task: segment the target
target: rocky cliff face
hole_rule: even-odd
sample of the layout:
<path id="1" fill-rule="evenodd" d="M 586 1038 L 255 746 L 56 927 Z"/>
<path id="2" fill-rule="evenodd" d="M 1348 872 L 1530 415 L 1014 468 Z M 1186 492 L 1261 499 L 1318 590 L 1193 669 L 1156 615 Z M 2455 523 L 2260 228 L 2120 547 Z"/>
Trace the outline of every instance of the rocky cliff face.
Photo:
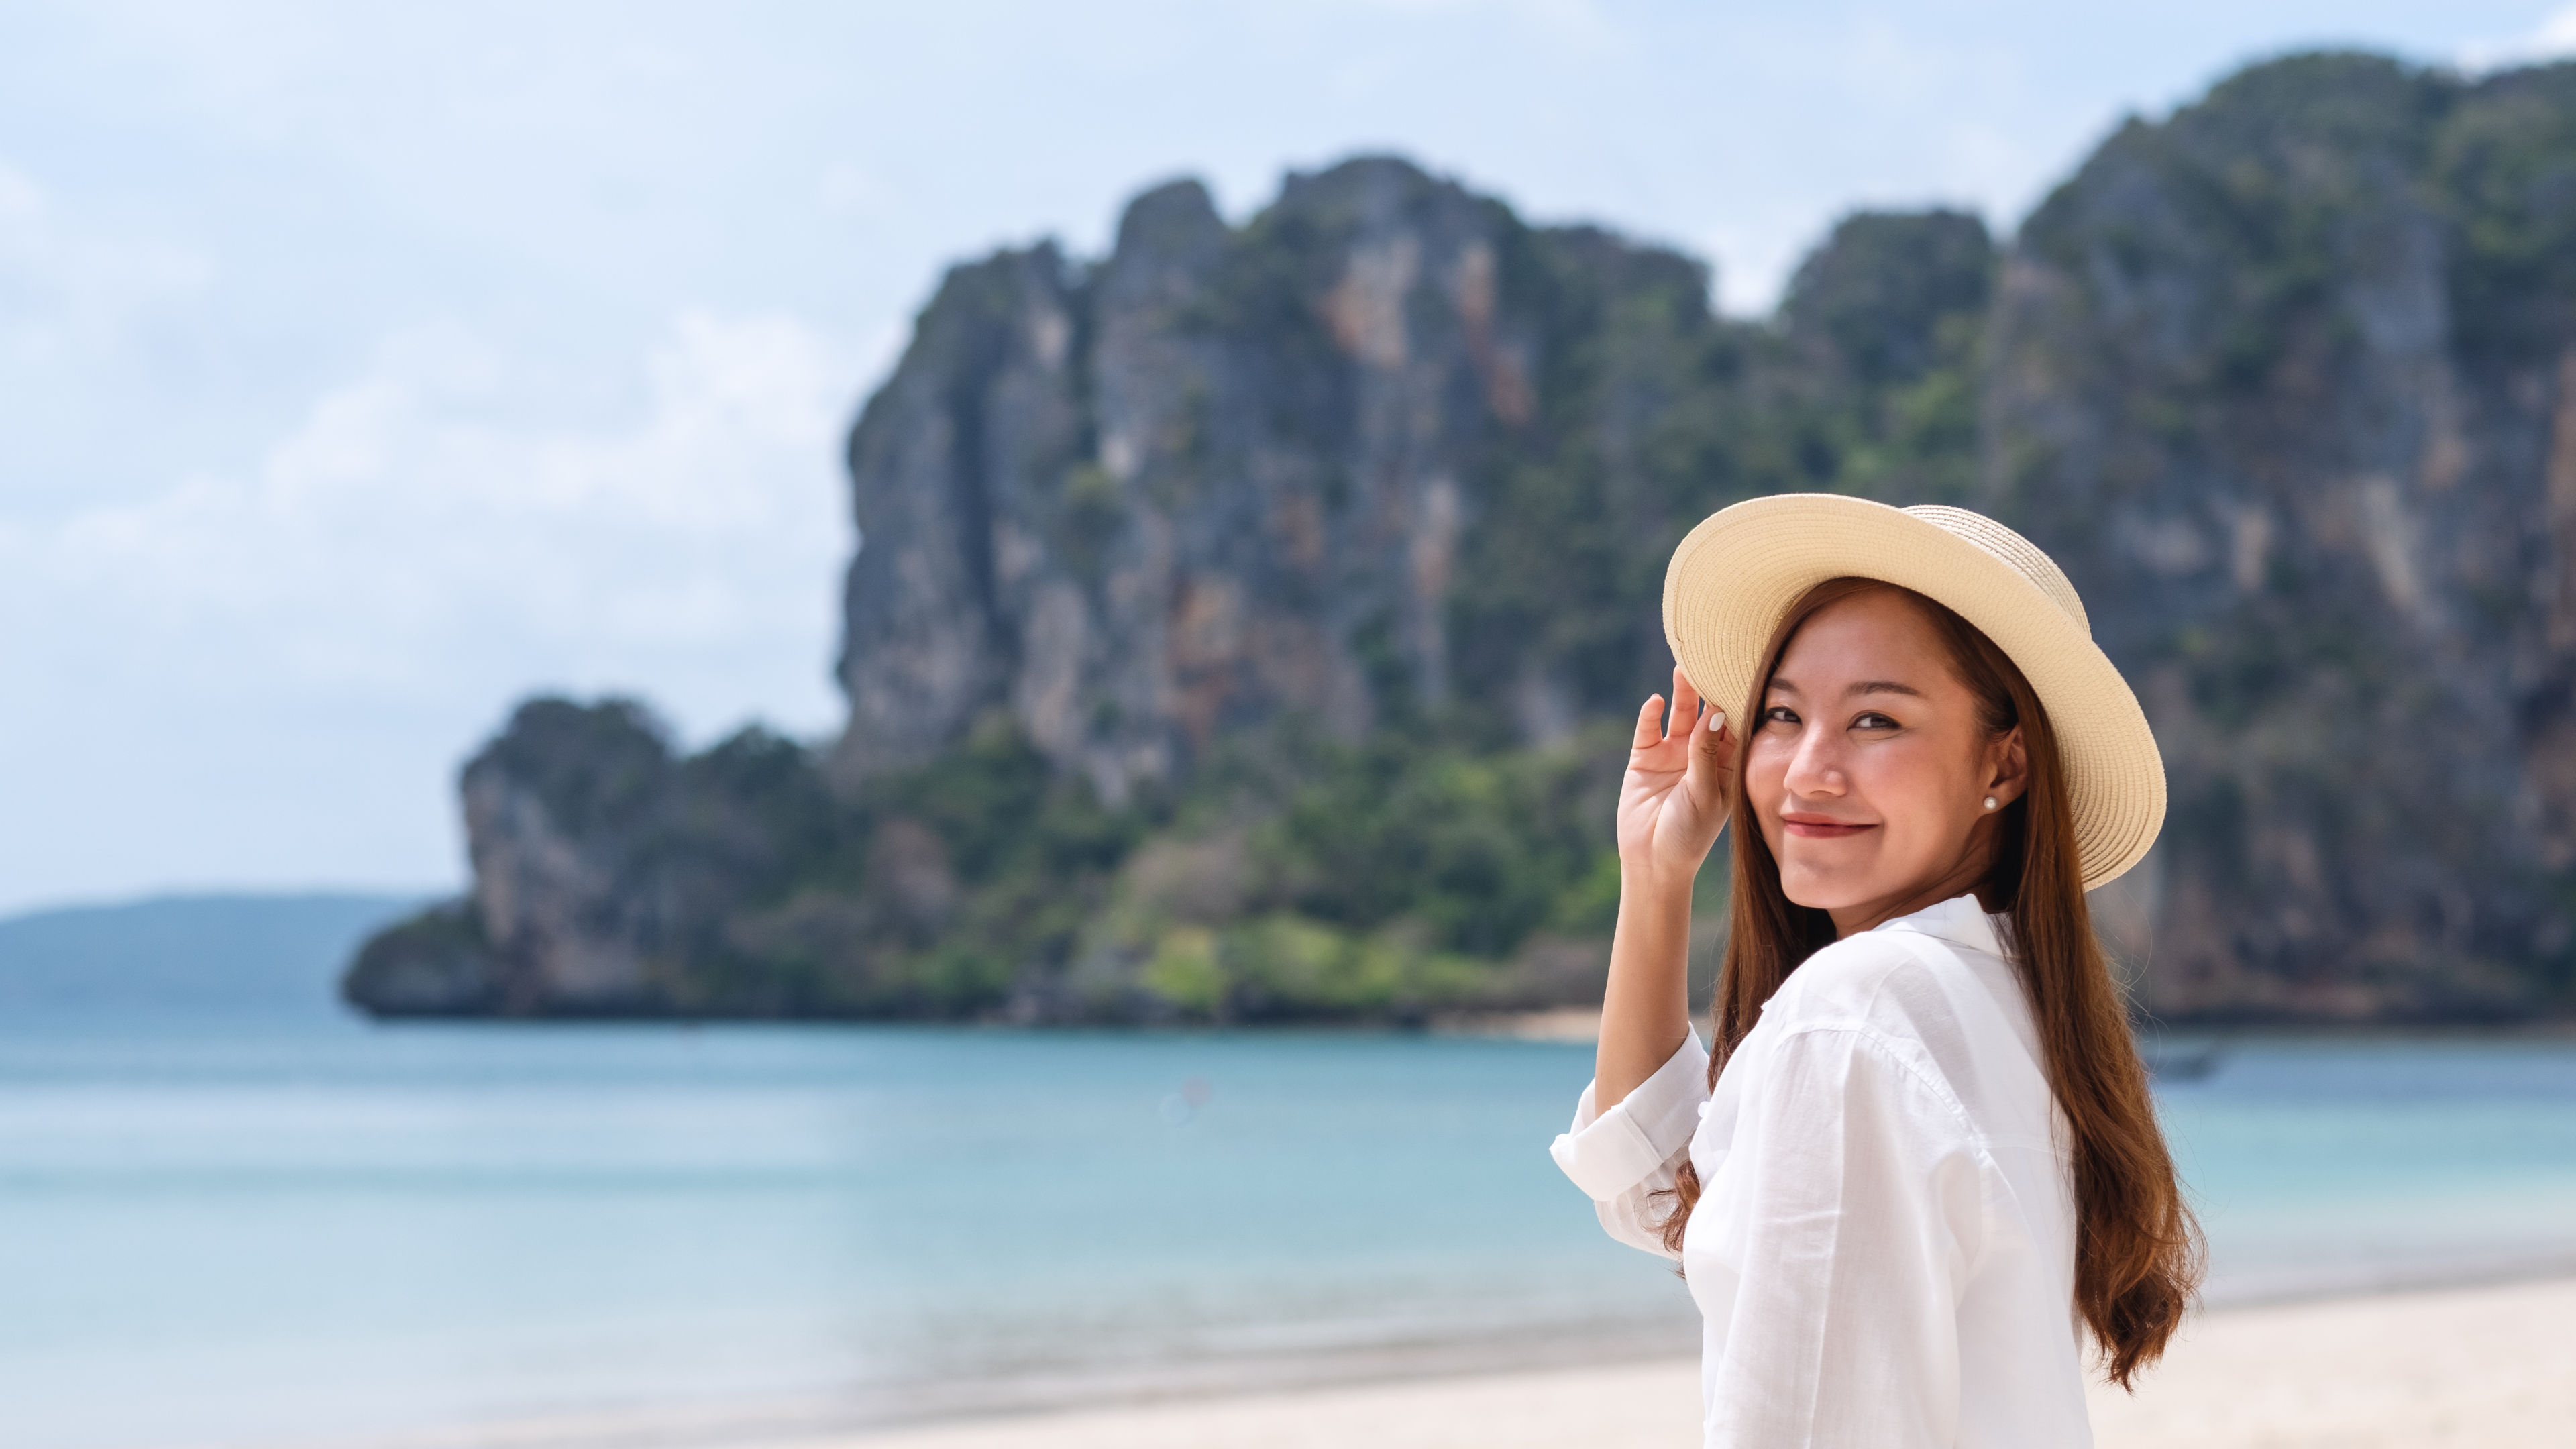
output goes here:
<path id="1" fill-rule="evenodd" d="M 1544 417 L 1549 374 L 1624 361 L 1569 355 L 1584 343 L 1619 342 L 1604 313 L 1661 308 L 1682 328 L 1711 332 L 1702 273 L 1687 260 L 1590 232 L 1530 230 L 1501 206 L 1391 159 L 1369 159 L 1289 180 L 1276 203 L 1241 231 L 1228 228 L 1194 181 L 1157 188 L 1130 205 L 1109 258 L 1078 268 L 1045 246 L 954 270 L 921 318 L 913 347 L 854 429 L 849 457 L 863 545 L 849 573 L 843 678 L 853 709 L 833 764 L 843 782 L 932 757 L 988 710 L 1006 710 L 1048 758 L 1119 802 L 1140 782 L 1173 779 L 1224 735 L 1295 712 L 1347 740 L 1400 713 L 1503 686 L 1533 734 L 1562 733 L 1587 701 L 1546 643 L 1475 675 L 1459 606 L 1476 530 L 1496 506 L 1497 474 L 1563 432 L 1578 398 Z"/>
<path id="2" fill-rule="evenodd" d="M 2518 1009 L 2538 974 L 2567 979 L 2576 834 L 2576 322 L 2567 285 L 2576 257 L 2576 69 L 2516 73 L 2472 86 L 2375 58 L 2321 55 L 2240 75 L 2160 127 L 2132 123 L 2036 212 L 2004 266 L 1986 347 L 1984 502 L 2054 552 L 2088 595 L 2098 637 L 2138 685 L 2167 757 L 2173 814 L 2144 882 L 2153 899 L 2152 1001 L 2163 1011 L 2352 1016 Z"/>
<path id="3" fill-rule="evenodd" d="M 747 904 L 771 898 L 799 872 L 834 855 L 838 823 L 806 749 L 755 727 L 696 757 L 678 758 L 660 724 L 634 701 L 608 700 L 590 707 L 545 698 L 527 703 L 461 772 L 460 787 L 474 878 L 472 895 L 382 934 L 362 948 L 343 986 L 356 1005 L 394 1014 L 658 1014 L 712 1007 L 735 1012 L 790 1007 L 793 984 L 771 973 L 761 989 L 743 990 L 728 930 Z"/>
<path id="4" fill-rule="evenodd" d="M 2174 806 L 2156 854 L 2102 906 L 2166 1017 L 2423 1018 L 2526 1014 L 2576 1001 L 2576 66 L 2468 81 L 2367 56 L 2322 55 L 2256 66 L 2164 122 L 2124 127 L 1998 251 L 1974 217 L 1941 211 L 1848 217 L 1799 271 L 1776 320 L 1717 319 L 1699 264 L 1589 228 L 1529 228 L 1501 204 L 1384 157 L 1290 179 L 1269 209 L 1231 228 L 1187 181 L 1139 197 L 1103 260 L 1009 251 L 950 272 L 849 443 L 860 547 L 846 582 L 847 732 L 816 754 L 759 733 L 680 759 L 632 706 L 529 705 L 465 772 L 476 894 L 371 944 L 350 991 L 378 1010 L 1133 1016 L 1365 1015 L 1593 992 L 1616 881 L 1602 779 L 1622 719 L 1666 667 L 1656 605 L 1671 544 L 1706 512 L 1755 493 L 1811 488 L 1984 507 L 2049 547 L 2083 590 L 2100 640 L 2137 685 L 2166 751 Z"/>

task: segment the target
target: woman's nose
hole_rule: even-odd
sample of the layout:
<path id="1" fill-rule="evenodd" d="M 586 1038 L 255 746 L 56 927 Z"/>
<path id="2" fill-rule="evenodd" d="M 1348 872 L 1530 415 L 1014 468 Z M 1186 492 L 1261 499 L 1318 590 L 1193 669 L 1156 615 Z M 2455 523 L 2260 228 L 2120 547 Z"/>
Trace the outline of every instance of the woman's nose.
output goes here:
<path id="1" fill-rule="evenodd" d="M 1831 731 L 1810 728 L 1802 733 L 1796 743 L 1783 783 L 1793 795 L 1803 796 L 1844 793 L 1845 779 L 1837 741 Z"/>

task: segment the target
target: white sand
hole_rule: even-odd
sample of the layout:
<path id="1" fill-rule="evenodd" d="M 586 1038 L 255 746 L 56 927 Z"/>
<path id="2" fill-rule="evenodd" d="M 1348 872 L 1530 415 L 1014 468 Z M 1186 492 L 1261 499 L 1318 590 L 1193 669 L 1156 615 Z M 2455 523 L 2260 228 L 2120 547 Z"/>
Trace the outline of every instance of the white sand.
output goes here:
<path id="1" fill-rule="evenodd" d="M 2475 1446 L 2479 1449 L 2569 1449 L 2576 1444 L 2576 1279 L 2214 1311 L 2203 1315 L 2134 1396 L 2096 1386 L 2092 1414 L 2100 1449 L 2417 1449 L 2421 1446 Z M 808 1441 L 809 1449 L 1574 1449 L 1681 1449 L 1696 1442 L 1696 1366 L 1685 1361 L 1442 1379 L 1043 1414 Z"/>

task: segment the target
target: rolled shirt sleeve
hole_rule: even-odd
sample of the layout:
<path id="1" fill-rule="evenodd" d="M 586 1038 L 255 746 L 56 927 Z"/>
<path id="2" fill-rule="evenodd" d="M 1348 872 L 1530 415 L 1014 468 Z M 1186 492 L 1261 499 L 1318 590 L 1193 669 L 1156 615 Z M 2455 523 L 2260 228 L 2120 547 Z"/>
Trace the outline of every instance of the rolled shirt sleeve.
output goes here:
<path id="1" fill-rule="evenodd" d="M 1984 1177 L 1973 1131 L 1938 1076 L 1923 1070 L 1906 1043 L 1887 1041 L 1864 1028 L 1807 1026 L 1777 1040 L 1743 1101 L 1725 1168 L 1699 1205 L 1691 1261 L 1695 1290 L 1721 1286 L 1700 1281 L 1703 1248 L 1731 1279 L 1723 1352 L 1707 1374 L 1708 1445 L 1764 1449 L 1837 1446 L 1901 1449 L 1954 1443 L 1960 1418 L 1959 1294 L 1979 1245 Z"/>
<path id="2" fill-rule="evenodd" d="M 1550 1155 L 1569 1178 L 1593 1200 L 1604 1227 L 1615 1239 L 1658 1255 L 1671 1256 L 1661 1240 L 1661 1223 L 1671 1209 L 1670 1192 L 1699 1120 L 1701 1106 L 1709 1100 L 1707 1051 L 1694 1031 L 1654 1074 L 1606 1112 L 1597 1111 L 1594 1083 L 1582 1089 L 1572 1127 L 1551 1144 Z"/>

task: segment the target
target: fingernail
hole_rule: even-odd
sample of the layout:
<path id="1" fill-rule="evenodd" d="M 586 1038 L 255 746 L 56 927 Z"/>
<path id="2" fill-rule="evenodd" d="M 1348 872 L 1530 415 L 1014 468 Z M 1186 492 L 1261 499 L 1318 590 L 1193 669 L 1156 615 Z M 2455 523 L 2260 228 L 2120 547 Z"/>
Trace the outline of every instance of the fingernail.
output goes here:
<path id="1" fill-rule="evenodd" d="M 1714 733 L 1723 729 L 1725 722 L 1725 716 L 1722 711 L 1711 710 L 1707 717 L 1707 727 L 1710 732 Z"/>

